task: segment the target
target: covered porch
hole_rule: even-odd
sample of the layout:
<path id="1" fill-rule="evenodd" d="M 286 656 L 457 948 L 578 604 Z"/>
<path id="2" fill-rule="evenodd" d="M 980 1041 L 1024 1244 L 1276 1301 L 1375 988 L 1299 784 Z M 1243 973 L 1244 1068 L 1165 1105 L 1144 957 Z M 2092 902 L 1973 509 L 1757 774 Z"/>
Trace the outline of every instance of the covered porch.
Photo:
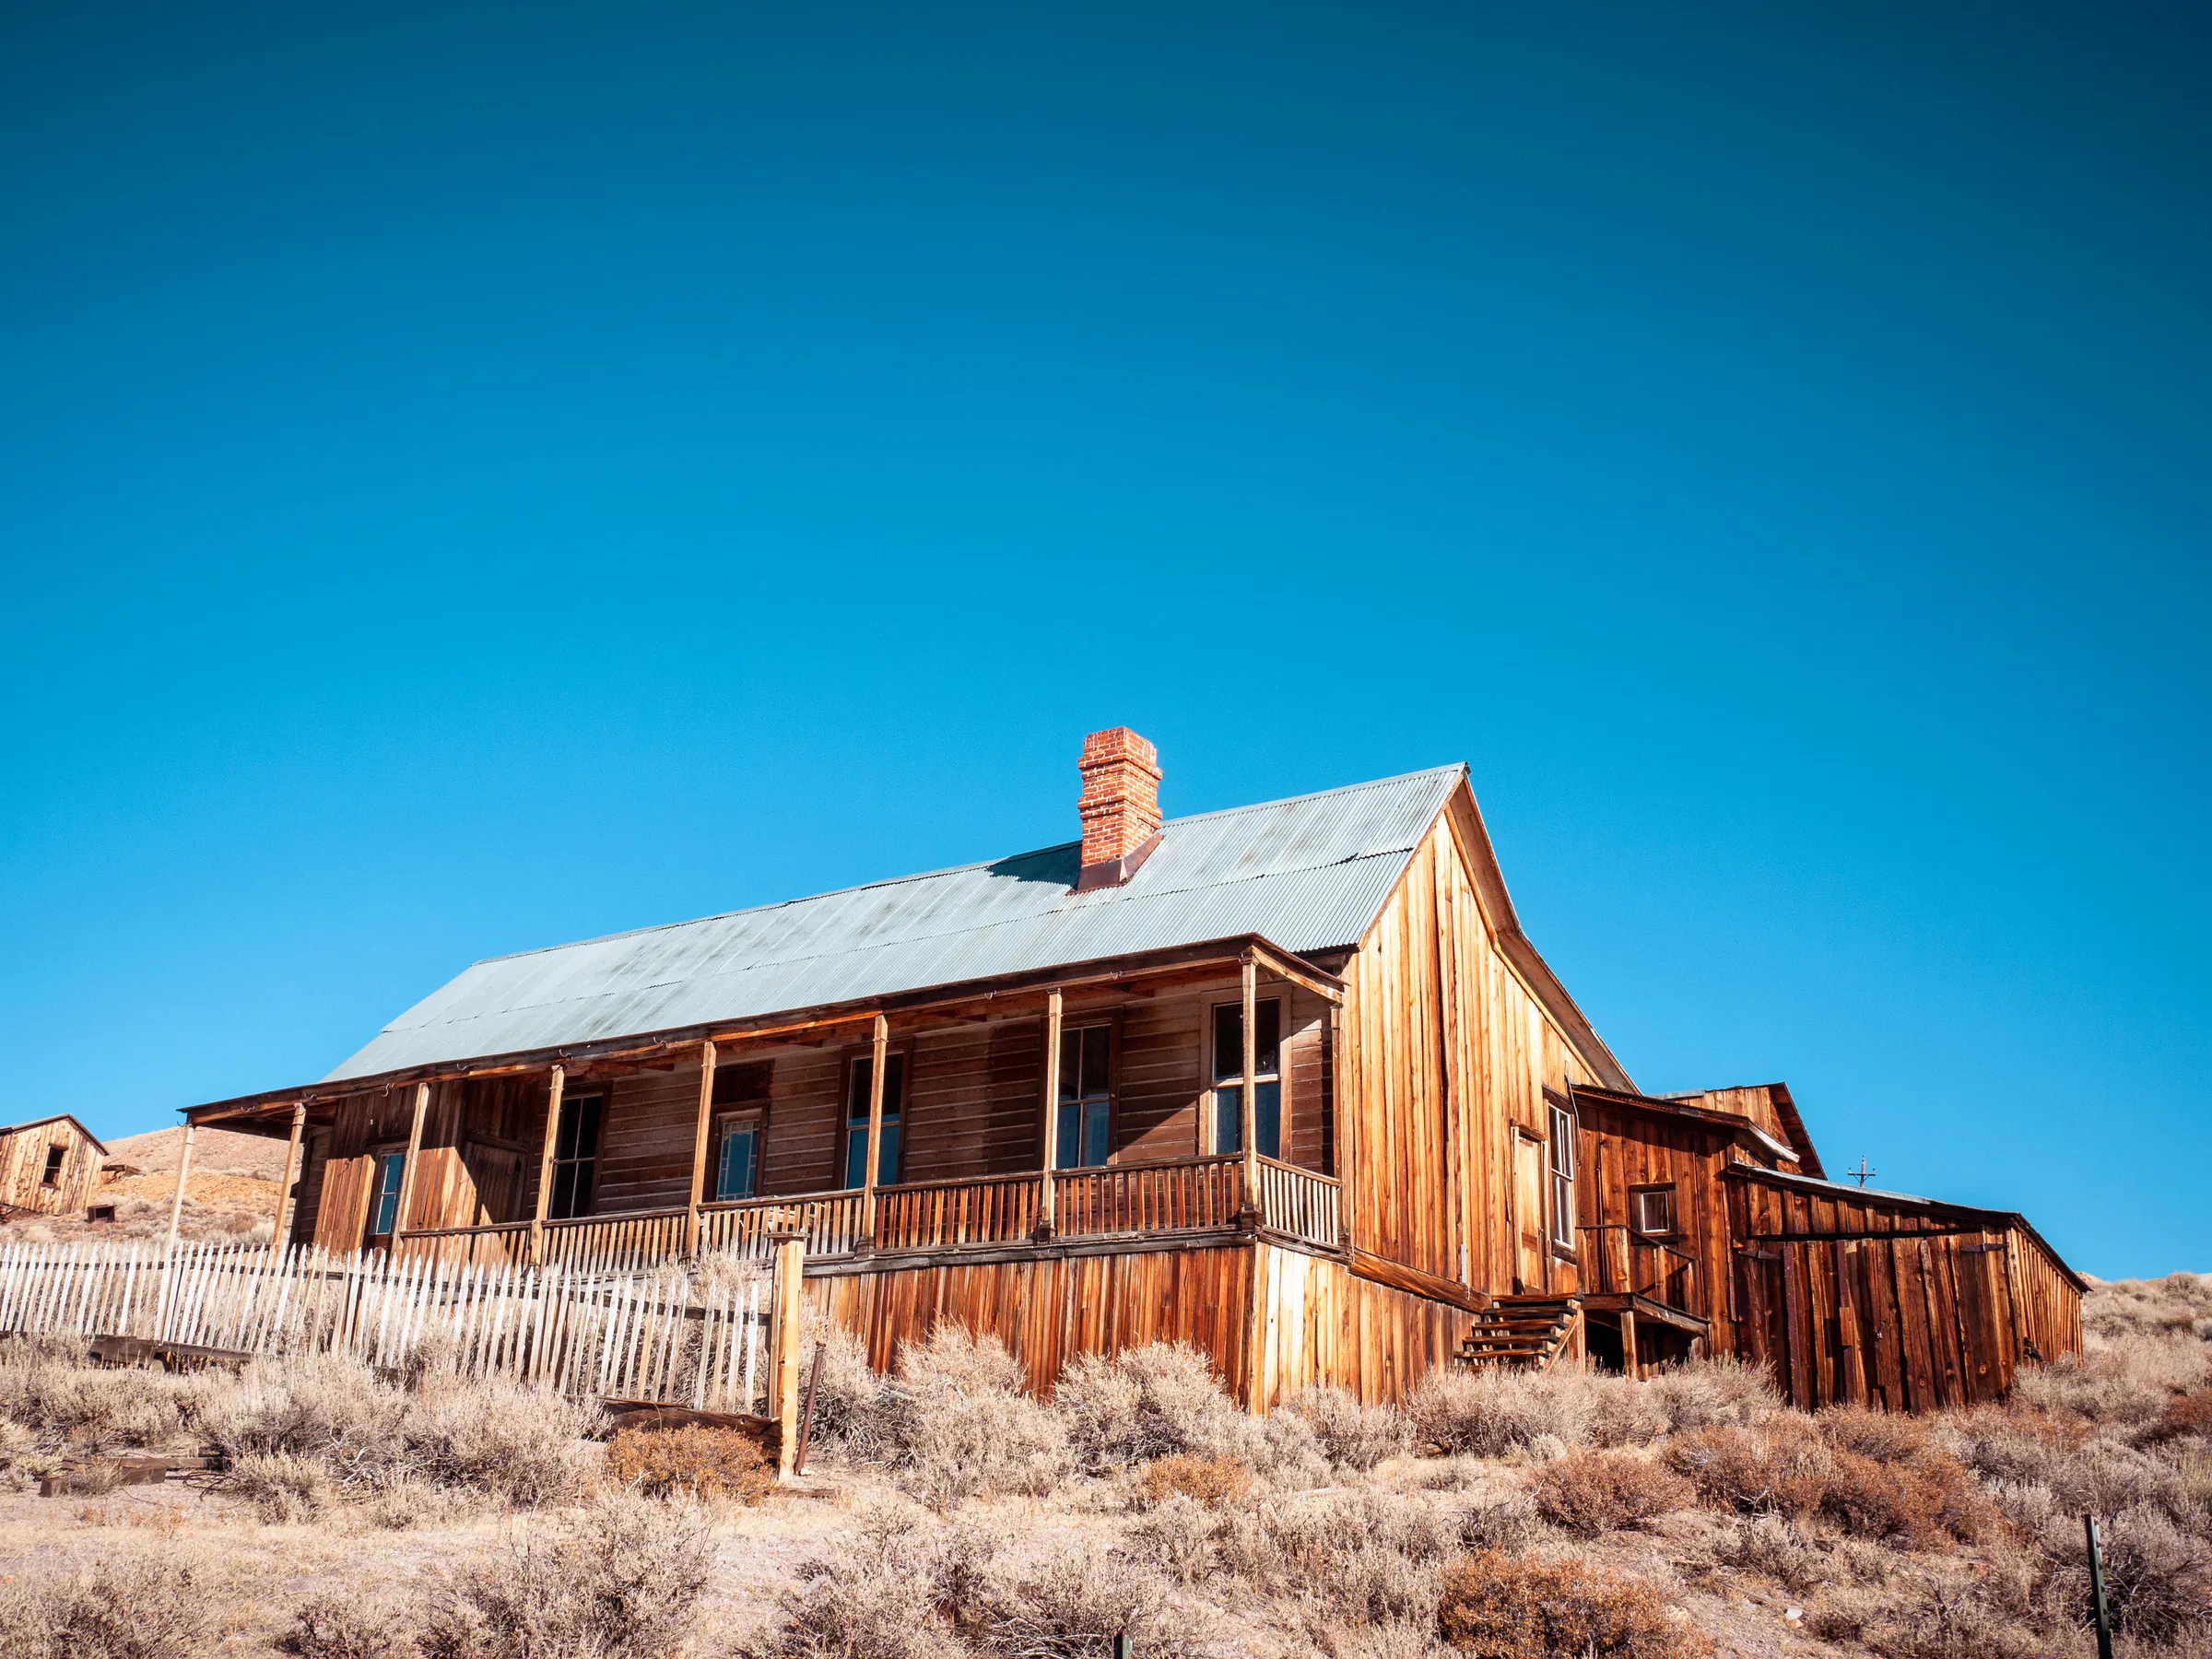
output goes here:
<path id="1" fill-rule="evenodd" d="M 734 1025 L 433 1067 L 194 1110 L 187 1121 L 291 1137 L 283 1238 L 453 1263 L 621 1266 L 704 1252 L 766 1257 L 771 1231 L 803 1231 L 810 1259 L 834 1270 L 1034 1253 L 1145 1249 L 1254 1237 L 1335 1254 L 1347 1246 L 1335 1095 L 1341 981 L 1253 935 L 878 1001 L 800 1011 Z"/>

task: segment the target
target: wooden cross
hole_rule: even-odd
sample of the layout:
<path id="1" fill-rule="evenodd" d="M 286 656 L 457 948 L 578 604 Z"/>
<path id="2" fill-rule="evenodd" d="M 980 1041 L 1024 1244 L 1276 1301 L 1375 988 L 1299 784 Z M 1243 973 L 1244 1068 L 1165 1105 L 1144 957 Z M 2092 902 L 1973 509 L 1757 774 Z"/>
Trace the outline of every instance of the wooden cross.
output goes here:
<path id="1" fill-rule="evenodd" d="M 1862 1155 L 1858 1168 L 1844 1171 L 1855 1177 L 1861 1188 L 1865 1190 L 1868 1182 L 1878 1172 L 1867 1165 L 1866 1161 Z"/>

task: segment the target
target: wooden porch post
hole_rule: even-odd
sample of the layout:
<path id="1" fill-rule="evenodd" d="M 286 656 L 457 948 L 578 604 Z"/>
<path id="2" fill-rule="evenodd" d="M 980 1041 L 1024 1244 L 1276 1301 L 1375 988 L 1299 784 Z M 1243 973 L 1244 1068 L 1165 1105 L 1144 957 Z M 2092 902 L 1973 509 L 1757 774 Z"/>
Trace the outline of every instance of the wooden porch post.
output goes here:
<path id="1" fill-rule="evenodd" d="M 1040 1233 L 1049 1236 L 1056 1228 L 1054 1171 L 1056 1161 L 1056 1122 L 1062 1057 L 1064 999 L 1062 989 L 1053 986 L 1047 994 L 1044 1038 L 1042 1096 L 1041 1104 L 1041 1164 L 1039 1223 Z"/>
<path id="2" fill-rule="evenodd" d="M 876 1238 L 878 1173 L 888 1055 L 888 1018 L 879 1012 L 875 1018 L 873 1026 L 868 1126 L 864 1175 L 863 1233 L 872 1246 Z"/>
<path id="3" fill-rule="evenodd" d="M 409 1139 L 403 1169 L 402 1184 L 394 1220 L 389 1253 L 395 1259 L 400 1242 L 407 1223 L 415 1184 L 422 1133 L 431 1089 L 428 1082 L 418 1084 Z"/>
<path id="4" fill-rule="evenodd" d="M 1637 1317 L 1632 1306 L 1624 1307 L 1620 1314 L 1620 1327 L 1624 1374 L 1630 1379 L 1639 1379 L 1641 1373 L 1639 1352 Z"/>
<path id="5" fill-rule="evenodd" d="M 1244 1176 L 1244 1204 L 1256 1209 L 1258 1194 L 1258 1159 L 1256 1136 L 1256 963 L 1251 953 L 1245 954 L 1241 966 L 1242 1076 L 1241 1093 L 1241 1132 Z"/>
<path id="6" fill-rule="evenodd" d="M 565 1067 L 557 1064 L 551 1068 L 548 1103 L 541 1153 L 541 1161 L 530 1241 L 530 1260 L 533 1265 L 543 1265 L 544 1227 L 549 1211 L 550 1185 L 565 1085 Z"/>
<path id="7" fill-rule="evenodd" d="M 279 1253 L 284 1250 L 288 1214 L 291 1211 L 293 1189 L 299 1176 L 302 1137 L 306 1115 L 305 1102 L 299 1102 L 293 1108 L 286 1166 L 278 1193 L 271 1243 Z"/>
<path id="8" fill-rule="evenodd" d="M 1343 1004 L 1336 1001 L 1329 1006 L 1326 1024 L 1332 1113 L 1335 1143 L 1333 1172 L 1339 1183 L 1338 1197 L 1339 1244 L 1347 1252 L 1353 1248 L 1356 1182 L 1352 1166 L 1353 1135 L 1347 1122 L 1347 1109 L 1348 1095 L 1345 1078 L 1347 1060 L 1344 1039 L 1345 1024 Z"/>
<path id="9" fill-rule="evenodd" d="M 702 1073 L 700 1092 L 686 1236 L 686 1254 L 697 1256 L 702 1198 L 716 1064 L 716 1048 L 711 1040 L 702 1044 Z"/>
<path id="10" fill-rule="evenodd" d="M 164 1246 L 164 1259 L 173 1253 L 181 1219 L 181 1211 L 188 1181 L 196 1124 L 188 1119 L 182 1143 L 177 1185 Z"/>

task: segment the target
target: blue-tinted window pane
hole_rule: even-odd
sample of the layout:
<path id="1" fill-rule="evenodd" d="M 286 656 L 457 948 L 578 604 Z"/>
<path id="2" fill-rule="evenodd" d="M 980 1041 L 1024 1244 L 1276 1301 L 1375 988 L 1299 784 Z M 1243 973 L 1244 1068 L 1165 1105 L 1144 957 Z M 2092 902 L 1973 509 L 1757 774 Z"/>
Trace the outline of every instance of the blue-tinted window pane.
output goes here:
<path id="1" fill-rule="evenodd" d="M 867 1132 L 865 1121 L 858 1127 L 849 1130 L 847 1154 L 843 1184 L 847 1188 L 859 1188 L 865 1184 L 865 1164 Z"/>
<path id="2" fill-rule="evenodd" d="M 392 1232 L 396 1219 L 406 1162 L 405 1154 L 384 1154 L 380 1160 L 380 1182 L 372 1233 L 381 1235 Z"/>
<path id="3" fill-rule="evenodd" d="M 895 1184 L 897 1177 L 900 1142 L 900 1124 L 895 1120 L 888 1119 L 882 1125 L 879 1150 L 877 1182 L 879 1185 Z M 865 1131 L 863 1162 L 865 1166 Z M 890 1068 L 887 1068 L 887 1077 L 890 1073 Z"/>
<path id="4" fill-rule="evenodd" d="M 1255 1114 L 1254 1135 L 1257 1150 L 1264 1156 L 1280 1159 L 1280 1082 L 1267 1082 L 1255 1085 Z"/>
<path id="5" fill-rule="evenodd" d="M 1053 1168 L 1069 1169 L 1080 1164 L 1080 1134 L 1081 1110 L 1078 1103 L 1064 1100 L 1057 1109 Z"/>
<path id="6" fill-rule="evenodd" d="M 759 1134 L 757 1128 L 748 1127 L 731 1131 L 724 1137 L 717 1185 L 717 1197 L 724 1199 L 748 1197 L 754 1194 Z"/>
<path id="7" fill-rule="evenodd" d="M 1102 1097 L 1092 1100 L 1088 1105 L 1086 1124 L 1086 1146 L 1085 1163 L 1093 1166 L 1105 1165 L 1109 1155 L 1109 1132 L 1110 1119 L 1109 1101 Z"/>
<path id="8" fill-rule="evenodd" d="M 1218 1154 L 1233 1154 L 1241 1150 L 1241 1087 L 1217 1087 L 1214 1092 L 1215 1112 L 1215 1132 L 1214 1151 Z"/>

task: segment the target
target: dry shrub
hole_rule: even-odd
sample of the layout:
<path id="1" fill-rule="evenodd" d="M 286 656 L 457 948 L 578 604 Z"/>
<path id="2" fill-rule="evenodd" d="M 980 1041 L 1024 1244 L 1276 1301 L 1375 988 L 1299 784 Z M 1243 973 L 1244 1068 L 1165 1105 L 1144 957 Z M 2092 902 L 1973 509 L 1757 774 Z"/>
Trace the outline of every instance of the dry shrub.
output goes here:
<path id="1" fill-rule="evenodd" d="M 1184 1496 L 1209 1509 L 1245 1501 L 1253 1492 L 1253 1479 L 1247 1466 L 1231 1459 L 1175 1455 L 1156 1460 L 1140 1467 L 1129 1484 L 1133 1505 L 1143 1510 L 1156 1506 L 1173 1494 Z"/>
<path id="2" fill-rule="evenodd" d="M 364 1601 L 355 1596 L 331 1594 L 312 1597 L 296 1609 L 291 1625 L 276 1645 L 300 1659 L 410 1659 L 416 1651 L 411 1612 L 385 1600 Z"/>
<path id="3" fill-rule="evenodd" d="M 169 1556 L 107 1559 L 78 1568 L 47 1561 L 0 1587 L 0 1651 L 13 1659 L 188 1659 L 205 1651 L 212 1620 L 206 1601 L 189 1566 Z"/>
<path id="4" fill-rule="evenodd" d="M 1461 1547 L 1470 1552 L 1519 1550 L 1534 1539 L 1541 1525 L 1535 1502 L 1525 1490 L 1477 1488 L 1469 1505 L 1459 1513 L 1457 1534 Z"/>
<path id="5" fill-rule="evenodd" d="M 1917 1444 L 1917 1451 L 1888 1463 L 1835 1442 L 1821 1423 L 1781 1417 L 1755 1429 L 1718 1427 L 1678 1438 L 1668 1446 L 1668 1460 L 1711 1506 L 1739 1513 L 1779 1513 L 1802 1518 L 1818 1515 L 1852 1535 L 1894 1539 L 1917 1547 L 1980 1537 L 1994 1524 L 1994 1508 L 1957 1458 L 1924 1440 L 1915 1427 L 1900 1430 L 1896 1445 Z M 1865 1413 L 1838 1417 L 1846 1436 L 1876 1432 Z"/>
<path id="6" fill-rule="evenodd" d="M 1664 1368 L 1642 1386 L 1674 1434 L 1718 1426 L 1753 1424 L 1783 1408 L 1770 1371 L 1764 1367 L 1729 1356 L 1719 1356 Z"/>
<path id="7" fill-rule="evenodd" d="M 824 1358 L 815 1394 L 815 1415 L 811 1434 L 812 1447 L 863 1462 L 888 1462 L 896 1453 L 887 1418 L 888 1383 L 869 1364 L 861 1340 L 841 1324 L 810 1314 L 805 1334 L 806 1344 L 820 1343 Z"/>
<path id="8" fill-rule="evenodd" d="M 1739 1516 L 1718 1541 L 1714 1550 L 1715 1559 L 1724 1565 L 1760 1574 L 1794 1592 L 1804 1592 L 1824 1582 L 1827 1575 L 1818 1555 L 1794 1523 L 1775 1514 Z"/>
<path id="9" fill-rule="evenodd" d="M 2022 1406 L 2081 1418 L 2096 1424 L 2129 1431 L 2147 1430 L 2160 1419 L 2171 1398 L 2212 1384 L 2212 1347 L 2187 1331 L 2160 1335 L 2140 1334 L 2118 1343 L 2092 1343 L 2080 1354 L 2062 1357 L 2044 1365 L 2023 1367 L 2015 1382 L 2015 1399 Z"/>
<path id="10" fill-rule="evenodd" d="M 1362 1623 L 1430 1618 L 1435 1606 L 1440 1565 L 1457 1547 L 1452 1517 L 1430 1500 L 1374 1491 L 1334 1493 L 1304 1503 L 1284 1503 L 1224 1517 L 1214 1535 L 1223 1568 L 1260 1590 L 1318 1598 L 1332 1620 Z"/>
<path id="11" fill-rule="evenodd" d="M 2159 1443 L 2187 1437 L 2212 1440 L 2212 1387 L 2169 1399 L 2149 1437 Z"/>
<path id="12" fill-rule="evenodd" d="M 1132 1557 L 1179 1583 L 1195 1584 L 1212 1574 L 1219 1559 L 1218 1522 L 1202 1501 L 1173 1491 L 1158 1502 L 1127 1533 L 1124 1545 Z"/>
<path id="13" fill-rule="evenodd" d="M 582 1512 L 551 1539 L 524 1536 L 486 1559 L 450 1575 L 422 1618 L 418 1641 L 426 1659 L 546 1659 L 549 1655 L 589 1654 L 594 1659 L 658 1659 L 683 1647 L 709 1578 L 714 1550 L 708 1530 L 696 1510 L 608 1494 Z"/>
<path id="14" fill-rule="evenodd" d="M 2212 1553 L 2152 1507 L 2138 1506 L 2111 1517 L 2100 1525 L 2107 1606 L 2114 1630 L 2147 1642 L 2171 1642 L 2212 1624 Z M 2092 1606 L 2083 1525 L 2078 1515 L 2053 1519 L 2042 1539 L 2044 1554 L 2053 1566 L 2052 1594 L 2063 1618 L 2071 1623 L 2088 1623 Z"/>
<path id="15" fill-rule="evenodd" d="M 1071 1463 L 1067 1436 L 1060 1418 L 1025 1394 L 1022 1369 L 996 1339 L 943 1324 L 923 1344 L 909 1344 L 900 1350 L 900 1375 L 887 1414 L 900 1485 L 936 1509 L 987 1492 L 1040 1494 L 1051 1489 Z"/>
<path id="16" fill-rule="evenodd" d="M 1688 1480 L 1646 1458 L 1621 1452 L 1583 1452 L 1547 1465 L 1538 1472 L 1534 1484 L 1535 1505 L 1545 1519 L 1581 1535 L 1591 1536 L 1635 1526 L 1656 1516 L 1689 1506 L 1697 1494 Z"/>
<path id="17" fill-rule="evenodd" d="M 1167 1583 L 1150 1569 L 1087 1543 L 1064 1545 L 1030 1559 L 1004 1558 L 991 1561 L 982 1573 L 982 1606 L 971 1640 L 983 1652 L 1008 1659 L 1109 1659 L 1117 1634 L 1127 1632 L 1135 1652 L 1168 1659 L 1183 1659 L 1199 1652 L 1188 1618 L 1174 1615 Z"/>
<path id="18" fill-rule="evenodd" d="M 311 1520 L 323 1512 L 329 1500 L 331 1484 L 327 1470 L 322 1464 L 285 1453 L 249 1453 L 237 1461 L 224 1485 L 252 1505 L 263 1520 L 274 1523 L 297 1523 Z"/>
<path id="19" fill-rule="evenodd" d="M 405 1424 L 407 1462 L 414 1471 L 439 1485 L 470 1488 L 490 1495 L 515 1508 L 531 1509 L 572 1501 L 588 1489 L 595 1473 L 597 1452 L 585 1439 L 600 1428 L 600 1414 L 545 1388 L 531 1388 L 499 1380 L 454 1381 L 425 1389 Z"/>
<path id="20" fill-rule="evenodd" d="M 1569 1445 L 1585 1442 L 1594 1378 L 1574 1370 L 1535 1372 L 1512 1370 L 1447 1368 L 1431 1373 L 1417 1389 L 1407 1406 L 1415 1438 L 1446 1454 L 1497 1456 L 1549 1438 Z"/>
<path id="21" fill-rule="evenodd" d="M 1386 1406 L 1365 1406 L 1342 1389 L 1324 1386 L 1307 1389 L 1288 1402 L 1287 1408 L 1312 1430 L 1323 1454 L 1336 1468 L 1364 1472 L 1405 1449 L 1407 1432 L 1405 1416 Z"/>
<path id="22" fill-rule="evenodd" d="M 606 1473 L 607 1479 L 653 1498 L 682 1494 L 703 1500 L 727 1499 L 750 1506 L 757 1505 L 776 1489 L 776 1472 L 754 1439 L 734 1429 L 687 1424 L 672 1430 L 626 1429 L 615 1434 L 606 1450 Z"/>
<path id="23" fill-rule="evenodd" d="M 1661 1597 L 1648 1586 L 1602 1575 L 1575 1561 L 1539 1562 L 1488 1552 L 1452 1562 L 1444 1571 L 1436 1629 L 1447 1642 L 1487 1659 L 1686 1659 L 1712 1651 L 1687 1624 L 1671 1619 Z"/>
<path id="24" fill-rule="evenodd" d="M 1231 1402 L 1202 1352 L 1182 1344 L 1151 1344 L 1113 1356 L 1082 1355 L 1061 1374 L 1053 1402 L 1082 1466 L 1097 1474 L 1160 1456 L 1180 1454 L 1236 1459 L 1280 1486 L 1316 1485 L 1328 1470 L 1313 1430 L 1294 1411 L 1253 1418 Z"/>
<path id="25" fill-rule="evenodd" d="M 783 1593 L 778 1623 L 763 1643 L 739 1649 L 741 1659 L 934 1659 L 947 1651 L 941 1619 L 971 1600 L 972 1593 L 963 1582 L 957 1599 L 945 1596 L 938 1580 L 936 1549 L 926 1532 L 892 1511 L 865 1514 L 857 1535 L 828 1557 L 801 1568 L 798 1585 Z"/>
<path id="26" fill-rule="evenodd" d="M 1861 1624 L 1867 1645 L 1887 1659 L 2039 1659 L 2045 1646 L 2027 1622 L 2026 1610 L 1983 1582 L 1959 1585 L 1924 1585 L 1900 1606 L 1893 1606 Z"/>

